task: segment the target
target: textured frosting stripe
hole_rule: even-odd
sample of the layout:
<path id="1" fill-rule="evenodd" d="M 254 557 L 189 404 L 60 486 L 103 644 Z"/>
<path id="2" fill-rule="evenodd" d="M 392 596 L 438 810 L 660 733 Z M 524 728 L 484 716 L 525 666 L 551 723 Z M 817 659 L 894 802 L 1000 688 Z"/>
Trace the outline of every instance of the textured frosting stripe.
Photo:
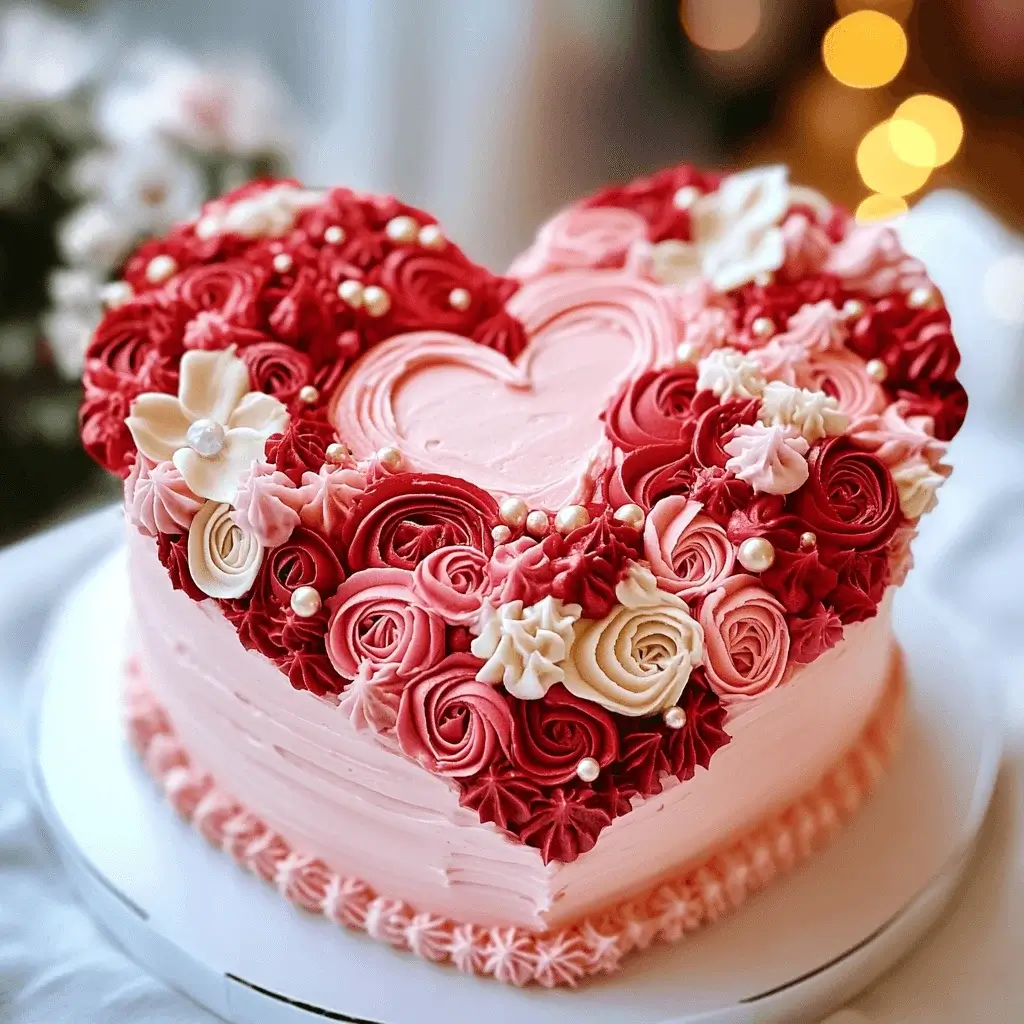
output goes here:
<path id="1" fill-rule="evenodd" d="M 852 746 L 806 793 L 744 833 L 707 860 L 602 913 L 540 935 L 518 927 L 484 927 L 424 912 L 374 889 L 363 880 L 337 873 L 321 860 L 301 853 L 245 806 L 220 789 L 211 775 L 195 767 L 166 713 L 148 689 L 133 658 L 129 664 L 126 706 L 130 739 L 146 767 L 179 814 L 249 871 L 274 884 L 282 895 L 304 909 L 423 958 L 514 985 L 573 986 L 588 976 L 615 971 L 627 954 L 657 942 L 673 942 L 739 907 L 746 899 L 822 847 L 863 802 L 881 779 L 901 736 L 905 703 L 905 683 L 897 657 L 890 679 L 871 718 Z"/>

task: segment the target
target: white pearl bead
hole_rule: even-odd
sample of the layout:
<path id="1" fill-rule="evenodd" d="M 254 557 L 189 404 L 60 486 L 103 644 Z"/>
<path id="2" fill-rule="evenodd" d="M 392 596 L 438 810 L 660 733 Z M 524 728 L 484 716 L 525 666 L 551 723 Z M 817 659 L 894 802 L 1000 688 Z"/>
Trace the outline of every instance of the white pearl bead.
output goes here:
<path id="1" fill-rule="evenodd" d="M 337 465 L 342 463 L 352 454 L 345 444 L 338 442 L 333 442 L 326 447 L 325 454 L 326 462 Z"/>
<path id="2" fill-rule="evenodd" d="M 930 287 L 924 286 L 919 286 L 912 289 L 907 298 L 907 303 L 911 308 L 920 309 L 925 308 L 933 304 L 936 297 L 934 291 Z"/>
<path id="3" fill-rule="evenodd" d="M 146 279 L 152 284 L 160 284 L 169 279 L 177 270 L 177 264 L 173 257 L 166 254 L 161 254 L 152 258 L 147 265 L 146 272 Z"/>
<path id="4" fill-rule="evenodd" d="M 754 280 L 755 285 L 762 287 L 768 287 L 772 282 L 772 275 L 768 272 L 761 272 L 755 275 Z"/>
<path id="5" fill-rule="evenodd" d="M 379 286 L 371 285 L 363 289 L 363 305 L 366 311 L 371 317 L 378 318 L 386 315 L 392 305 L 389 293 Z"/>
<path id="6" fill-rule="evenodd" d="M 326 228 L 324 232 L 324 241 L 330 244 L 339 244 L 345 240 L 345 232 L 343 228 L 337 225 L 333 225 Z"/>
<path id="7" fill-rule="evenodd" d="M 534 510 L 529 513 L 526 519 L 526 531 L 532 536 L 536 538 L 544 537 L 549 532 L 550 526 L 548 514 L 541 510 Z"/>
<path id="8" fill-rule="evenodd" d="M 418 243 L 425 248 L 434 249 L 439 249 L 444 247 L 446 241 L 439 225 L 431 224 L 421 228 L 418 234 Z"/>
<path id="9" fill-rule="evenodd" d="M 387 470 L 396 471 L 402 466 L 402 453 L 398 448 L 389 446 L 378 450 L 376 454 L 376 461 Z"/>
<path id="10" fill-rule="evenodd" d="M 555 529 L 561 534 L 566 535 L 580 528 L 587 526 L 590 521 L 590 516 L 586 508 L 580 505 L 568 505 L 558 511 L 555 517 Z"/>
<path id="11" fill-rule="evenodd" d="M 507 497 L 501 503 L 499 511 L 501 521 L 509 527 L 516 529 L 521 528 L 527 519 L 528 507 L 521 498 L 513 497 Z"/>
<path id="12" fill-rule="evenodd" d="M 844 302 L 841 312 L 847 320 L 856 319 L 863 315 L 865 311 L 865 306 L 862 301 L 855 299 L 849 299 Z"/>
<path id="13" fill-rule="evenodd" d="M 410 216 L 404 215 L 390 219 L 385 228 L 385 232 L 390 240 L 397 243 L 410 243 L 417 238 L 419 227 L 418 223 Z"/>
<path id="14" fill-rule="evenodd" d="M 512 533 L 509 527 L 503 524 L 498 524 L 493 527 L 491 531 L 492 538 L 496 544 L 503 544 L 507 542 L 511 539 Z"/>
<path id="15" fill-rule="evenodd" d="M 886 379 L 888 372 L 886 364 L 881 359 L 872 359 L 866 365 L 865 369 L 868 376 L 877 382 L 881 383 Z"/>
<path id="16" fill-rule="evenodd" d="M 767 317 L 758 317 L 753 322 L 751 326 L 751 330 L 754 335 L 762 340 L 771 337 L 775 330 L 775 326 L 772 320 Z"/>
<path id="17" fill-rule="evenodd" d="M 286 273 L 292 268 L 293 262 L 292 257 L 286 253 L 280 253 L 275 255 L 272 262 L 275 270 L 280 273 Z"/>
<path id="18" fill-rule="evenodd" d="M 317 402 L 319 398 L 319 392 L 317 388 L 311 385 L 305 385 L 300 390 L 298 394 L 300 401 L 307 404 L 313 404 Z"/>
<path id="19" fill-rule="evenodd" d="M 762 537 L 754 537 L 743 541 L 739 548 L 737 557 L 741 565 L 750 572 L 760 573 L 770 568 L 775 559 L 775 551 L 771 542 Z"/>
<path id="20" fill-rule="evenodd" d="M 191 423 L 186 433 L 186 441 L 189 447 L 202 457 L 207 458 L 213 458 L 220 454 L 224 447 L 226 438 L 225 428 L 221 424 L 209 419 L 198 419 Z"/>
<path id="21" fill-rule="evenodd" d="M 451 307 L 459 311 L 466 311 L 470 306 L 472 299 L 468 290 L 460 287 L 454 289 L 450 292 L 448 300 Z"/>
<path id="22" fill-rule="evenodd" d="M 676 191 L 673 197 L 673 204 L 677 209 L 688 210 L 699 197 L 700 193 L 698 189 L 691 185 L 681 187 Z"/>
<path id="23" fill-rule="evenodd" d="M 698 347 L 690 342 L 682 342 L 677 346 L 676 353 L 677 361 L 682 364 L 693 364 L 698 362 L 699 352 Z"/>
<path id="24" fill-rule="evenodd" d="M 134 294 L 132 287 L 125 281 L 114 281 L 103 286 L 100 293 L 103 304 L 107 309 L 114 309 L 120 307 L 133 298 Z"/>
<path id="25" fill-rule="evenodd" d="M 213 237 L 217 232 L 219 228 L 219 224 L 217 219 L 213 217 L 203 217 L 197 221 L 195 231 L 197 237 L 204 240 Z"/>
<path id="26" fill-rule="evenodd" d="M 638 531 L 643 528 L 645 520 L 645 514 L 643 510 L 639 505 L 632 503 L 628 503 L 617 508 L 614 514 L 615 519 Z"/>
<path id="27" fill-rule="evenodd" d="M 358 308 L 363 304 L 364 298 L 364 290 L 363 286 L 359 281 L 351 279 L 346 279 L 339 284 L 337 291 L 340 298 L 353 308 Z"/>
<path id="28" fill-rule="evenodd" d="M 292 592 L 290 600 L 291 609 L 298 617 L 311 617 L 319 611 L 322 605 L 320 594 L 312 586 L 300 586 Z"/>
<path id="29" fill-rule="evenodd" d="M 663 719 L 667 727 L 674 729 L 681 729 L 686 723 L 686 716 L 684 710 L 680 707 L 674 706 L 665 710 L 663 714 Z"/>
<path id="30" fill-rule="evenodd" d="M 600 766 L 596 759 L 589 757 L 585 757 L 578 763 L 576 771 L 577 776 L 583 781 L 588 783 L 596 781 L 600 774 Z"/>
<path id="31" fill-rule="evenodd" d="M 813 550 L 817 544 L 817 539 L 815 533 L 808 531 L 801 534 L 800 541 L 799 541 L 801 549 L 806 551 Z"/>

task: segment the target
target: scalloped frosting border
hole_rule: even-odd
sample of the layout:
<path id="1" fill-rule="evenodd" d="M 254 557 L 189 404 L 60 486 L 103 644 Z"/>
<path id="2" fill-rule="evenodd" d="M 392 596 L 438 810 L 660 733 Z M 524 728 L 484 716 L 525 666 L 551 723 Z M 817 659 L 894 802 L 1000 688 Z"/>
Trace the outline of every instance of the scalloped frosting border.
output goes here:
<path id="1" fill-rule="evenodd" d="M 128 736 L 142 763 L 178 813 L 245 869 L 274 885 L 282 895 L 301 908 L 427 960 L 518 986 L 574 986 L 589 976 L 616 971 L 626 955 L 659 942 L 675 942 L 740 906 L 745 900 L 824 846 L 872 793 L 883 776 L 901 740 L 907 688 L 898 652 L 889 682 L 858 739 L 812 789 L 731 842 L 700 865 L 610 909 L 548 933 L 535 933 L 519 927 L 484 927 L 419 911 L 404 902 L 378 893 L 362 880 L 336 872 L 321 860 L 301 854 L 253 812 L 219 788 L 211 776 L 194 766 L 162 706 L 147 687 L 137 659 L 127 661 L 125 698 Z"/>

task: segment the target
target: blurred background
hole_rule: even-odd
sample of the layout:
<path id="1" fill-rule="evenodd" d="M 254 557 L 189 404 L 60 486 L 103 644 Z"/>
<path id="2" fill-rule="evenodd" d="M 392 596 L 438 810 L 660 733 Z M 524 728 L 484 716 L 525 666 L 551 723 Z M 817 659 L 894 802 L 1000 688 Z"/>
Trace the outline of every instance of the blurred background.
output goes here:
<path id="1" fill-rule="evenodd" d="M 201 200 L 256 175 L 295 173 L 311 184 L 339 183 L 398 194 L 433 211 L 471 255 L 501 269 L 554 209 L 596 185 L 682 160 L 725 166 L 784 160 L 796 179 L 830 194 L 865 219 L 902 216 L 936 190 L 955 189 L 973 198 L 1010 229 L 1024 229 L 1024 0 L 289 0 L 107 0 L 15 3 L 0 4 L 0 544 L 118 493 L 78 449 L 75 421 L 81 354 L 132 246 L 194 212 Z M 1005 340 L 1006 359 L 984 371 L 995 383 L 967 381 L 973 402 L 997 392 L 1019 410 L 1024 376 L 1024 255 L 1007 233 L 998 246 L 982 246 L 968 305 Z"/>

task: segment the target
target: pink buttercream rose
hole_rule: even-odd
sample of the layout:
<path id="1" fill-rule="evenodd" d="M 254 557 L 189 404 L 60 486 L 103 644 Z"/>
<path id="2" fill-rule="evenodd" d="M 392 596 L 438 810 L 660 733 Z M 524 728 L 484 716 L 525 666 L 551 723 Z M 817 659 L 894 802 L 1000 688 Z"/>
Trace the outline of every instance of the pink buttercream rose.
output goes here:
<path id="1" fill-rule="evenodd" d="M 335 467 L 326 465 L 317 473 L 306 471 L 302 477 L 303 488 L 308 495 L 307 501 L 299 511 L 302 524 L 329 537 L 339 533 L 355 504 L 367 486 L 367 477 L 365 472 L 354 464 Z"/>
<path id="2" fill-rule="evenodd" d="M 934 436 L 934 422 L 931 417 L 920 415 L 908 415 L 908 403 L 903 399 L 888 406 L 879 414 L 862 417 L 851 425 L 848 432 L 856 447 L 873 452 L 891 469 L 914 459 L 922 459 L 934 469 L 938 468 L 948 446 Z"/>
<path id="3" fill-rule="evenodd" d="M 420 562 L 414 570 L 413 588 L 424 606 L 435 612 L 450 624 L 468 626 L 477 620 L 489 584 L 487 572 L 488 558 L 478 549 L 461 545 L 437 549 Z"/>
<path id="4" fill-rule="evenodd" d="M 720 587 L 705 597 L 698 615 L 705 637 L 705 670 L 712 689 L 724 699 L 741 699 L 758 697 L 779 685 L 785 673 L 790 650 L 790 639 L 783 606 L 752 576 L 743 574 L 731 577 Z"/>
<path id="5" fill-rule="evenodd" d="M 468 654 L 451 654 L 439 664 L 422 672 L 409 682 L 402 694 L 396 726 L 398 740 L 402 751 L 433 773 L 455 777 L 473 776 L 504 754 L 508 754 L 512 747 L 513 721 L 509 707 L 499 690 L 475 679 L 482 662 Z"/>
<path id="6" fill-rule="evenodd" d="M 837 351 L 813 355 L 797 372 L 797 385 L 809 390 L 820 391 L 837 399 L 840 408 L 852 420 L 879 413 L 889 402 L 883 389 L 867 375 L 865 362 L 849 351 Z"/>
<path id="7" fill-rule="evenodd" d="M 819 302 L 806 304 L 789 318 L 786 331 L 778 336 L 779 345 L 792 345 L 805 354 L 842 350 L 848 331 L 843 315 L 830 300 L 824 300 Z"/>
<path id="8" fill-rule="evenodd" d="M 126 512 L 129 522 L 145 535 L 178 534 L 186 532 L 204 501 L 192 492 L 172 462 L 151 464 L 139 453 L 124 486 Z"/>
<path id="9" fill-rule="evenodd" d="M 538 542 L 529 537 L 524 537 L 495 549 L 488 564 L 488 574 L 491 590 L 489 600 L 496 607 L 517 600 L 528 606 L 536 603 L 551 592 L 551 587 L 556 571 L 549 548 L 558 541 L 550 537 L 544 542 Z"/>
<path id="10" fill-rule="evenodd" d="M 253 463 L 250 475 L 244 479 L 238 490 L 232 519 L 237 525 L 257 539 L 264 548 L 275 548 L 286 542 L 300 522 L 299 511 L 311 496 L 308 488 L 296 486 L 286 474 L 265 463 Z"/>
<path id="11" fill-rule="evenodd" d="M 785 247 L 784 271 L 791 280 L 799 280 L 819 273 L 829 256 L 832 247 L 826 231 L 803 213 L 793 213 L 787 217 L 782 226 L 782 231 Z"/>
<path id="12" fill-rule="evenodd" d="M 757 423 L 750 425 L 741 425 L 735 429 L 732 437 L 723 447 L 729 458 L 724 467 L 739 479 L 749 483 L 755 492 L 779 495 L 789 494 L 799 489 L 808 479 L 809 471 L 805 456 L 809 449 L 809 442 L 792 427 L 772 426 Z"/>
<path id="13" fill-rule="evenodd" d="M 413 572 L 401 569 L 375 568 L 356 572 L 344 581 L 327 605 L 331 613 L 326 642 L 327 655 L 340 676 L 348 680 L 354 679 L 361 669 L 365 672 L 372 668 L 391 671 L 400 676 L 407 677 L 438 662 L 445 653 L 445 624 L 439 616 L 423 608 L 413 592 Z"/>
<path id="14" fill-rule="evenodd" d="M 825 266 L 825 271 L 838 277 L 849 291 L 863 292 L 875 299 L 896 292 L 908 292 L 915 287 L 930 285 L 923 263 L 905 252 L 894 229 L 890 226 L 879 224 L 862 224 L 853 228 L 847 237 L 834 248 Z"/>
<path id="15" fill-rule="evenodd" d="M 661 589 L 687 599 L 703 596 L 721 584 L 731 573 L 734 563 L 734 551 L 724 528 L 702 512 L 702 503 L 679 496 L 669 496 L 658 501 L 647 516 L 644 528 L 644 553 Z"/>

